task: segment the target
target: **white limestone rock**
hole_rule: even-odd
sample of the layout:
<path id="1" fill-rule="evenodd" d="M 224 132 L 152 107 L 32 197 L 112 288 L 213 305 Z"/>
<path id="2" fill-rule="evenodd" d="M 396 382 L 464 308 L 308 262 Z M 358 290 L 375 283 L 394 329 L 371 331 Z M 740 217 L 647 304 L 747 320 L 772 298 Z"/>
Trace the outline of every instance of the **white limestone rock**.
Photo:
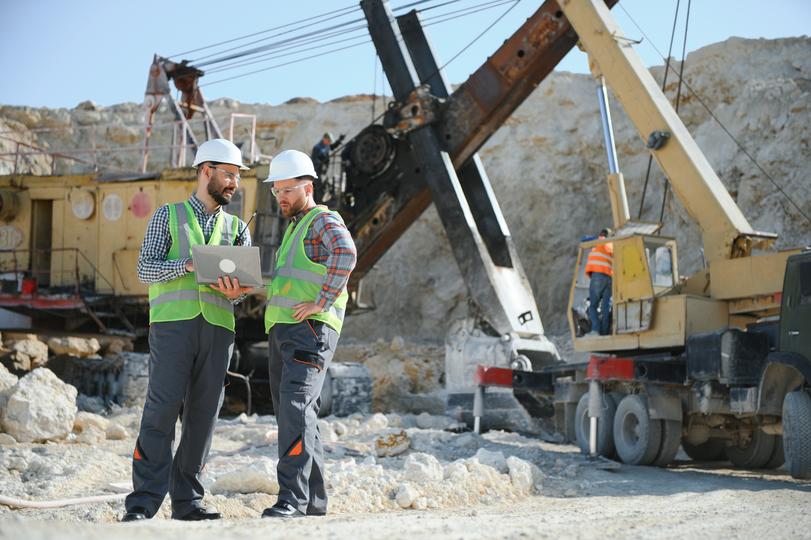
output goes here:
<path id="1" fill-rule="evenodd" d="M 30 371 L 47 363 L 48 357 L 48 346 L 37 339 L 27 339 L 7 342 L 6 346 L 11 350 L 10 357 L 13 363 L 14 368 L 19 370 Z"/>
<path id="2" fill-rule="evenodd" d="M 348 433 L 348 429 L 347 425 L 343 422 L 339 421 L 336 421 L 331 424 L 332 428 L 337 436 L 340 437 L 345 435 Z"/>
<path id="3" fill-rule="evenodd" d="M 30 442 L 64 438 L 72 431 L 77 411 L 76 402 L 77 391 L 74 387 L 63 382 L 46 368 L 38 368 L 19 380 L 8 396 L 8 400 L 0 419 L 1 428 L 20 442 Z"/>
<path id="4" fill-rule="evenodd" d="M 268 459 L 261 459 L 245 467 L 222 475 L 217 478 L 211 488 L 212 494 L 225 493 L 264 493 L 272 495 L 278 494 L 279 488 L 276 471 L 276 462 Z"/>
<path id="5" fill-rule="evenodd" d="M 0 433 L 0 446 L 7 446 L 17 444 L 17 440 L 12 436 L 7 433 Z"/>
<path id="6" fill-rule="evenodd" d="M 106 433 L 96 425 L 90 424 L 79 432 L 75 433 L 75 442 L 83 444 L 94 445 L 104 441 L 106 438 Z"/>
<path id="7" fill-rule="evenodd" d="M 444 475 L 442 466 L 435 456 L 425 453 L 416 452 L 409 455 L 404 462 L 404 479 L 417 483 L 424 483 L 441 481 Z"/>
<path id="8" fill-rule="evenodd" d="M 318 428 L 320 436 L 322 442 L 335 442 L 338 440 L 338 436 L 332 426 L 328 421 L 322 419 L 318 419 Z"/>
<path id="9" fill-rule="evenodd" d="M 444 473 L 443 475 L 446 480 L 450 480 L 455 483 L 460 483 L 466 479 L 470 475 L 468 468 L 463 460 L 457 460 L 447 465 L 444 469 Z"/>
<path id="10" fill-rule="evenodd" d="M 106 430 L 105 435 L 108 440 L 126 440 L 129 436 L 129 431 L 123 426 L 119 424 L 114 422 L 110 422 Z"/>
<path id="11" fill-rule="evenodd" d="M 492 467 L 501 473 L 508 473 L 508 464 L 502 452 L 498 451 L 491 451 L 481 447 L 474 456 L 481 464 Z"/>
<path id="12" fill-rule="evenodd" d="M 405 345 L 404 340 L 401 336 L 395 336 L 392 340 L 390 346 L 390 350 L 393 352 L 398 352 L 403 350 Z"/>
<path id="13" fill-rule="evenodd" d="M 526 461 L 514 456 L 510 456 L 505 460 L 509 470 L 510 479 L 513 486 L 519 493 L 526 494 L 530 493 L 535 484 L 535 480 L 533 472 L 534 465 Z"/>
<path id="14" fill-rule="evenodd" d="M 398 489 L 395 499 L 396 502 L 401 508 L 406 509 L 411 507 L 420 497 L 420 493 L 416 488 L 409 484 L 401 484 Z"/>
<path id="15" fill-rule="evenodd" d="M 73 430 L 78 434 L 90 428 L 94 428 L 103 433 L 106 431 L 110 424 L 109 420 L 97 414 L 92 413 L 90 412 L 80 411 L 75 415 Z"/>
<path id="16" fill-rule="evenodd" d="M 53 337 L 48 340 L 47 345 L 55 355 L 67 355 L 84 358 L 94 355 L 101 349 L 99 341 L 95 338 L 83 338 L 71 336 L 67 337 Z"/>
<path id="17" fill-rule="evenodd" d="M 383 414 L 379 413 L 375 413 L 364 422 L 360 427 L 363 432 L 370 433 L 376 433 L 382 431 L 388 427 L 388 421 L 387 417 Z"/>
<path id="18" fill-rule="evenodd" d="M 18 381 L 18 377 L 8 371 L 6 367 L 2 364 L 0 364 L 0 415 L 1 415 L 6 403 L 8 394 Z"/>
<path id="19" fill-rule="evenodd" d="M 379 437 L 375 440 L 375 452 L 378 457 L 391 457 L 399 455 L 405 452 L 409 449 L 411 442 L 409 436 L 403 430 L 395 432 Z"/>

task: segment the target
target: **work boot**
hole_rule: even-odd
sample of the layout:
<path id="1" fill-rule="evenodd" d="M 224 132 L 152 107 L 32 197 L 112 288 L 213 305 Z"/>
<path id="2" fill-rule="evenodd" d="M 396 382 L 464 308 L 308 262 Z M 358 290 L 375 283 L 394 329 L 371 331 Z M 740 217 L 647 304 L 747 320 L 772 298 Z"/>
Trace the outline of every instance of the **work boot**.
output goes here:
<path id="1" fill-rule="evenodd" d="M 134 507 L 127 511 L 121 519 L 121 522 L 125 522 L 138 521 L 149 519 L 147 513 L 146 509 L 142 507 Z"/>
<path id="2" fill-rule="evenodd" d="M 264 510 L 262 514 L 263 518 L 267 517 L 296 518 L 305 516 L 305 514 L 300 511 L 287 501 L 279 501 L 271 507 Z"/>
<path id="3" fill-rule="evenodd" d="M 191 521 L 214 520 L 221 519 L 221 514 L 215 510 L 208 510 L 199 506 L 188 513 L 181 516 L 172 515 L 172 519 L 186 521 Z"/>

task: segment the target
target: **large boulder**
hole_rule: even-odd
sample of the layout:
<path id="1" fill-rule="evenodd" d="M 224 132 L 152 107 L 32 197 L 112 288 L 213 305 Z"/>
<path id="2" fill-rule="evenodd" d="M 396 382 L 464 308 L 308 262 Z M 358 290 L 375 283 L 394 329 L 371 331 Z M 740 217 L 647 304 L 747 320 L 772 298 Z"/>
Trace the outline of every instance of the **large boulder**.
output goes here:
<path id="1" fill-rule="evenodd" d="M 38 368 L 20 379 L 8 394 L 8 400 L 0 418 L 0 427 L 20 442 L 30 442 L 64 438 L 72 431 L 77 411 L 76 401 L 77 391 L 74 387 L 63 382 L 47 368 Z"/>
<path id="2" fill-rule="evenodd" d="M 4 365 L 0 364 L 0 415 L 1 415 L 6 403 L 8 392 L 18 383 L 18 377 L 8 371 Z"/>
<path id="3" fill-rule="evenodd" d="M 55 355 L 66 355 L 84 358 L 94 355 L 100 350 L 101 346 L 96 338 L 88 338 L 72 337 L 53 337 L 48 340 L 47 345 Z"/>

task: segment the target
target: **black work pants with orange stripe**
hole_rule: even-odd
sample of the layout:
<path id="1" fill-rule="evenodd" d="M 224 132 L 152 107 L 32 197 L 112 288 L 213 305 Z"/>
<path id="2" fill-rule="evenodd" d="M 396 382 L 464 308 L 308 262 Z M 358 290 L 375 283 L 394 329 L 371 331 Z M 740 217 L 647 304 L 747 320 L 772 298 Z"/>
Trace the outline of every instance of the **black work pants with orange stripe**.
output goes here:
<path id="1" fill-rule="evenodd" d="M 324 479 L 323 449 L 317 423 L 317 418 L 321 403 L 320 396 L 326 373 L 337 345 L 339 335 L 333 328 L 319 321 L 307 320 L 294 324 L 275 324 L 269 331 L 269 373 L 272 400 L 278 426 L 279 459 L 277 469 L 279 488 L 279 500 L 287 502 L 308 515 L 324 515 L 327 511 L 327 496 Z"/>
<path id="2" fill-rule="evenodd" d="M 149 330 L 149 345 L 150 349 L 148 390 L 133 458 L 132 476 L 134 491 L 126 497 L 125 505 L 128 512 L 139 507 L 145 509 L 147 517 L 151 517 L 158 511 L 168 491 L 171 499 L 173 517 L 181 517 L 201 506 L 204 493 L 199 477 L 208 455 L 217 418 L 223 400 L 225 375 L 233 351 L 234 333 L 222 327 L 210 324 L 201 315 L 191 320 L 152 323 Z M 176 424 L 182 407 L 181 438 L 173 457 L 172 450 Z"/>

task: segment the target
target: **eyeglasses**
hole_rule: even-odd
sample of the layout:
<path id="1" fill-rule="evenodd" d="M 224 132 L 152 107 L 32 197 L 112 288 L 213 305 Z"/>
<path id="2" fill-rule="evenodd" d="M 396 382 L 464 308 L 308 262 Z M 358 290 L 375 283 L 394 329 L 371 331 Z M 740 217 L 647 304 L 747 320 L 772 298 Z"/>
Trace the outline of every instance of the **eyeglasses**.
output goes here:
<path id="1" fill-rule="evenodd" d="M 300 184 L 295 186 L 283 188 L 278 188 L 272 187 L 271 192 L 275 198 L 279 198 L 279 196 L 283 194 L 286 195 L 291 193 L 295 190 L 306 186 L 308 184 Z"/>
<path id="2" fill-rule="evenodd" d="M 214 166 L 208 165 L 209 168 L 219 171 L 224 173 L 227 178 L 236 182 L 236 183 L 240 183 L 241 177 L 238 173 L 234 173 Z"/>

